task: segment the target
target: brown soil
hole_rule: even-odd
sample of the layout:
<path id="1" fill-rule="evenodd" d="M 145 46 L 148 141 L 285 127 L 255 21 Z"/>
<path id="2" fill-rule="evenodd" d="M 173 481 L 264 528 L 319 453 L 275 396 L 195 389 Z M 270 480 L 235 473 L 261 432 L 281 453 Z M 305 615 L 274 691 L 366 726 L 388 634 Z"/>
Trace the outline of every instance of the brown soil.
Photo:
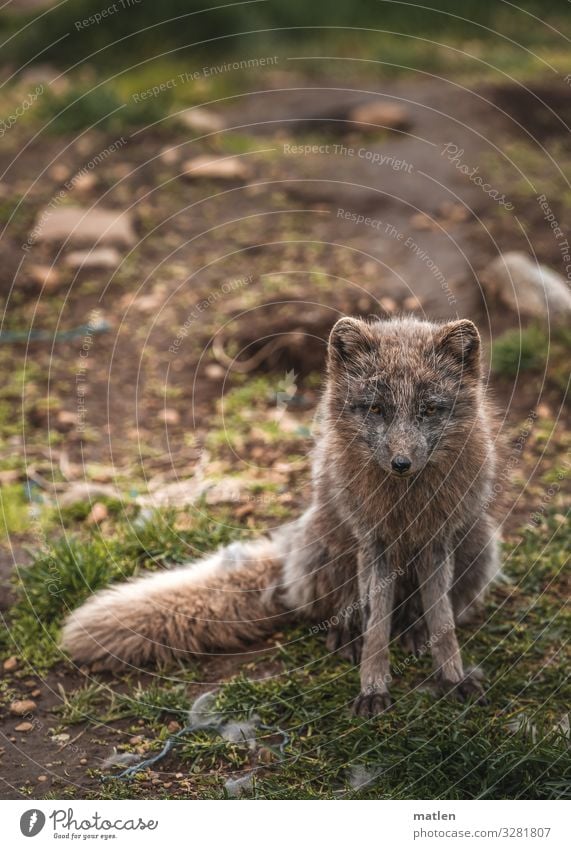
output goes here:
<path id="1" fill-rule="evenodd" d="M 133 208 L 140 242 L 116 275 L 97 271 L 71 276 L 52 298 L 40 293 L 31 280 L 20 247 L 33 217 L 58 189 L 51 162 L 65 163 L 71 173 L 113 140 L 91 131 L 81 150 L 67 138 L 44 139 L 23 149 L 4 179 L 9 187 L 23 196 L 24 217 L 9 227 L 0 243 L 1 289 L 7 293 L 14 279 L 18 299 L 10 327 L 66 329 L 85 323 L 92 308 L 100 308 L 113 330 L 93 338 L 89 354 L 88 438 L 57 418 L 59 412 L 77 408 L 75 376 L 82 341 L 13 345 L 15 368 L 33 362 L 40 370 L 18 451 L 29 445 L 33 455 L 48 429 L 61 432 L 66 455 L 73 463 L 95 462 L 135 468 L 141 479 L 155 475 L 157 455 L 182 478 L 191 473 L 197 454 L 184 456 L 186 435 L 193 430 L 199 443 L 216 419 L 216 402 L 233 381 L 211 350 L 214 335 L 230 358 L 256 361 L 250 374 L 295 372 L 303 378 L 322 369 L 327 331 L 340 313 L 378 314 L 382 298 L 391 298 L 397 311 L 411 308 L 410 296 L 418 298 L 417 312 L 436 318 L 466 316 L 476 320 L 487 338 L 518 321 L 484 302 L 477 274 L 498 251 L 516 248 L 516 226 L 487 227 L 495 212 L 495 203 L 441 154 L 446 143 L 457 145 L 467 166 L 474 167 L 504 139 L 519 138 L 527 129 L 541 138 L 557 133 L 570 108 L 558 89 L 545 88 L 522 94 L 520 89 L 471 90 L 438 80 L 372 84 L 367 91 L 351 91 L 330 81 L 320 86 L 314 80 L 293 90 L 270 90 L 231 99 L 223 110 L 230 130 L 248 136 L 269 153 L 248 155 L 254 175 L 250 185 L 205 185 L 180 179 L 180 162 L 198 153 L 220 149 L 217 142 L 192 142 L 183 130 L 141 132 L 97 170 L 98 186 L 76 200 L 89 204 L 106 191 L 105 206 Z M 3 680 L 20 695 L 40 689 L 32 732 L 15 733 L 19 719 L 3 716 L 2 796 L 23 799 L 26 784 L 35 798 L 72 786 L 78 796 L 97 791 L 99 779 L 90 774 L 117 743 L 133 735 L 127 722 L 96 728 L 84 723 L 72 727 L 70 741 L 55 745 L 48 732 L 58 726 L 59 685 L 70 691 L 82 685 L 82 674 L 58 667 L 43 680 L 6 675 Z M 378 92 L 404 105 L 410 113 L 411 131 L 373 134 L 331 132 L 331 117 Z M 512 428 L 542 402 L 556 414 L 560 401 L 524 381 L 495 383 L 494 393 Z M 251 283 L 220 298 L 193 321 L 176 354 L 169 350 L 177 333 L 200 303 L 227 281 L 252 275 Z M 204 664 L 204 684 L 193 686 L 188 698 L 241 668 L 242 657 Z M 342 144 L 355 152 L 302 155 L 284 154 L 284 144 Z M 557 261 L 541 215 L 534 218 L 540 259 Z M 362 149 L 410 163 L 410 172 L 373 164 L 356 152 Z M 158 155 L 165 146 L 181 146 L 178 163 L 168 164 Z M 56 252 L 36 246 L 32 262 L 52 264 Z M 440 268 L 450 288 L 442 288 L 427 266 L 427 256 Z M 163 407 L 176 408 L 181 421 L 167 425 L 160 419 Z M 509 518 L 513 530 L 530 509 L 524 501 Z M 383 222 L 380 226 L 350 221 L 339 210 Z M 48 416 L 39 401 L 55 395 L 57 405 Z M 531 446 L 521 471 L 534 469 L 535 453 Z M 13 554 L 5 553 L 5 576 Z M 176 757 L 164 768 L 176 772 Z M 536 108 L 536 94 L 548 105 Z M 410 236 L 419 250 L 405 245 Z"/>

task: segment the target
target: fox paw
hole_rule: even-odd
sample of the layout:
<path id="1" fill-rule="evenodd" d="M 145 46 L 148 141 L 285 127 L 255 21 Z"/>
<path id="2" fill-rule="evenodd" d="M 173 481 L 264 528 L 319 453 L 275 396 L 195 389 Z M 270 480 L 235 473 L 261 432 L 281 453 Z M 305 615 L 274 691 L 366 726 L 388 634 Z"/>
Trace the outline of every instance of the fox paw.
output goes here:
<path id="1" fill-rule="evenodd" d="M 360 694 L 355 701 L 353 707 L 353 712 L 355 716 L 370 718 L 385 712 L 392 706 L 392 700 L 387 690 L 382 692 L 365 692 Z"/>
<path id="2" fill-rule="evenodd" d="M 454 698 L 462 702 L 467 702 L 471 701 L 479 705 L 484 706 L 488 704 L 484 689 L 480 680 L 473 676 L 468 674 L 463 677 L 460 681 L 456 682 L 451 681 L 442 677 L 438 678 L 438 687 L 441 692 Z"/>
<path id="3" fill-rule="evenodd" d="M 414 657 L 419 657 L 427 652 L 428 640 L 428 632 L 425 624 L 422 619 L 418 619 L 404 631 L 400 634 L 400 644 L 404 651 Z"/>
<path id="4" fill-rule="evenodd" d="M 326 646 L 329 651 L 337 654 L 355 665 L 360 665 L 362 646 L 362 637 L 359 631 L 345 627 L 330 628 L 327 634 L 326 641 Z"/>

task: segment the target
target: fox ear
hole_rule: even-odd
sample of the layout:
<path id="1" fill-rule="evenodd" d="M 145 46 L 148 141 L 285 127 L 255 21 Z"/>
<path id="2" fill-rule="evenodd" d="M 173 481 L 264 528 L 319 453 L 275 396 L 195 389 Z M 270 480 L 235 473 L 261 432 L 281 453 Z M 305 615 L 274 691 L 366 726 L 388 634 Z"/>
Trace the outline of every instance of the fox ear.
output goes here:
<path id="1" fill-rule="evenodd" d="M 435 342 L 435 352 L 441 352 L 453 357 L 455 361 L 461 365 L 464 372 L 479 375 L 480 369 L 480 335 L 474 323 L 466 319 L 448 323 L 442 326 L 438 332 Z"/>
<path id="2" fill-rule="evenodd" d="M 355 359 L 361 354 L 370 353 L 374 347 L 374 338 L 367 323 L 359 319 L 349 317 L 345 317 L 338 320 L 332 329 L 329 339 L 329 358 L 348 362 Z"/>

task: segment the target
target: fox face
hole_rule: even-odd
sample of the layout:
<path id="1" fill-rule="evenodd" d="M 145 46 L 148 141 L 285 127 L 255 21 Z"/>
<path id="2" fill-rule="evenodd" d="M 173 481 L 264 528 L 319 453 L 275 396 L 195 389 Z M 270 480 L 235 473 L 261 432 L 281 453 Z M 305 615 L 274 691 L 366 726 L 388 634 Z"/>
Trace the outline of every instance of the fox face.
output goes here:
<path id="1" fill-rule="evenodd" d="M 345 318 L 338 321 L 332 330 L 329 345 L 329 391 L 328 404 L 330 423 L 342 437 L 348 456 L 357 451 L 362 462 L 374 462 L 387 474 L 395 478 L 406 479 L 420 472 L 430 463 L 453 464 L 474 425 L 479 402 L 480 374 L 480 341 L 478 331 L 472 322 L 466 320 L 440 325 L 409 318 L 371 323 L 357 319 Z"/>

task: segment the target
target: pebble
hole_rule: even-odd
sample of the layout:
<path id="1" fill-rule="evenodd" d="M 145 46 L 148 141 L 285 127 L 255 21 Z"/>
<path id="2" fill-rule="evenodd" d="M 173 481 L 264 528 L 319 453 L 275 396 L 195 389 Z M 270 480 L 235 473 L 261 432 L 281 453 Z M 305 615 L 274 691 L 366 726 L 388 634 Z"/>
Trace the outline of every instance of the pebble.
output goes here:
<path id="1" fill-rule="evenodd" d="M 46 265 L 31 265 L 28 269 L 28 273 L 33 282 L 48 289 L 54 289 L 58 287 L 62 281 L 60 272 L 52 266 Z"/>
<path id="2" fill-rule="evenodd" d="M 163 408 L 159 413 L 159 419 L 165 423 L 165 424 L 176 425 L 180 423 L 180 414 L 176 409 L 172 408 Z"/>
<path id="3" fill-rule="evenodd" d="M 86 519 L 86 524 L 91 525 L 98 524 L 108 518 L 108 510 L 106 505 L 101 502 L 96 502 L 92 507 Z"/>
<path id="4" fill-rule="evenodd" d="M 39 213 L 35 229 L 35 237 L 37 242 L 50 242 L 70 244 L 91 244 L 101 246 L 112 244 L 119 244 L 126 247 L 132 246 L 136 240 L 131 216 L 128 212 L 100 207 L 90 208 L 75 206 L 63 206 L 54 209 L 46 208 Z"/>
<path id="5" fill-rule="evenodd" d="M 16 670 L 19 662 L 17 656 L 11 656 L 4 661 L 3 666 L 4 671 L 9 672 Z"/>
<path id="6" fill-rule="evenodd" d="M 188 179 L 209 179 L 222 180 L 245 181 L 250 177 L 250 170 L 247 164 L 238 157 L 219 157 L 207 155 L 203 155 L 186 161 L 183 165 L 183 176 Z"/>
<path id="7" fill-rule="evenodd" d="M 109 269 L 116 268 L 121 261 L 121 254 L 114 248 L 96 248 L 90 251 L 73 251 L 65 256 L 65 265 L 75 270 L 80 269 L 87 269 L 100 268 Z"/>
<path id="8" fill-rule="evenodd" d="M 355 106 L 349 113 L 349 120 L 360 125 L 357 129 L 361 132 L 374 132 L 380 129 L 403 130 L 409 128 L 412 122 L 406 108 L 396 103 L 379 100 L 374 100 Z"/>
<path id="9" fill-rule="evenodd" d="M 22 722 L 17 725 L 14 730 L 18 732 L 25 733 L 29 732 L 34 728 L 33 723 L 29 722 Z"/>
<path id="10" fill-rule="evenodd" d="M 22 716 L 34 712 L 37 708 L 36 702 L 30 699 L 26 699 L 22 700 L 14 700 L 9 706 L 10 713 L 16 716 Z"/>

